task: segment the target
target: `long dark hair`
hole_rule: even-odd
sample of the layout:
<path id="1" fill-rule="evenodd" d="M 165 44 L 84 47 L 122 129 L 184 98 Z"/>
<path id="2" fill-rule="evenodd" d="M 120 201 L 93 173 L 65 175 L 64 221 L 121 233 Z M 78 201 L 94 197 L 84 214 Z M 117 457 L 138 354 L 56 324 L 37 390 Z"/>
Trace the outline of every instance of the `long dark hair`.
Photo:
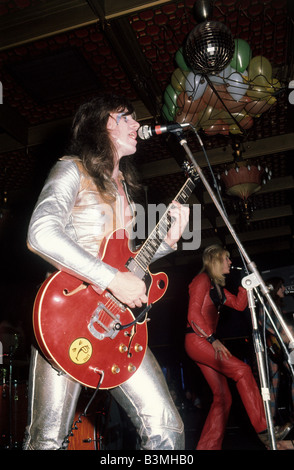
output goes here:
<path id="1" fill-rule="evenodd" d="M 70 142 L 67 150 L 67 154 L 78 156 L 82 161 L 85 168 L 88 173 L 93 179 L 99 191 L 106 196 L 113 193 L 113 189 L 112 176 L 114 168 L 116 151 L 108 132 L 107 127 L 107 123 L 110 113 L 116 112 L 118 113 L 127 110 L 127 114 L 133 114 L 134 110 L 132 105 L 127 99 L 111 94 L 100 94 L 90 101 L 81 105 L 77 111 L 73 120 L 71 131 Z M 120 162 L 120 168 L 123 173 L 126 182 L 133 198 L 140 188 L 136 171 L 134 166 L 126 156 Z"/>
<path id="2" fill-rule="evenodd" d="M 283 299 L 279 296 L 277 294 L 278 290 L 283 286 L 285 282 L 283 278 L 277 276 L 267 279 L 266 282 L 267 285 L 270 289 L 270 294 L 272 297 L 275 303 L 281 307 L 283 304 Z"/>

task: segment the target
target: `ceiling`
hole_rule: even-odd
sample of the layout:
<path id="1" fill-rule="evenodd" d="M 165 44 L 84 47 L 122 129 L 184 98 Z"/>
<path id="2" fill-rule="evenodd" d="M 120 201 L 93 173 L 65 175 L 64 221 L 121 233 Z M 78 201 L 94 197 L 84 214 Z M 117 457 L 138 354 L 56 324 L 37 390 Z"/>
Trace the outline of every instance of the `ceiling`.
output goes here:
<path id="1" fill-rule="evenodd" d="M 138 120 L 141 124 L 162 123 L 161 110 L 164 92 L 176 68 L 175 55 L 197 23 L 194 8 L 195 0 L 174 1 L 120 0 L 7 0 L 0 3 L 0 75 L 3 88 L 3 103 L 0 107 L 0 192 L 1 202 L 0 237 L 5 252 L 25 250 L 25 232 L 29 215 L 49 168 L 61 154 L 72 117 L 79 104 L 102 90 L 123 94 L 134 102 Z M 243 158 L 252 164 L 258 159 L 261 165 L 270 169 L 271 179 L 250 200 L 253 209 L 250 219 L 246 221 L 240 217 L 240 200 L 226 194 L 223 187 L 221 194 L 229 219 L 249 256 L 261 263 L 262 268 L 280 264 L 293 264 L 293 165 L 294 153 L 293 106 L 289 102 L 289 81 L 294 79 L 293 58 L 293 6 L 285 0 L 215 0 L 213 7 L 213 20 L 226 24 L 234 38 L 242 38 L 250 44 L 253 56 L 262 55 L 270 61 L 274 76 L 281 82 L 281 89 L 275 106 L 255 119 L 253 126 L 238 138 Z M 165 134 L 138 143 L 136 161 L 144 186 L 148 202 L 170 202 L 186 180 L 180 166 L 187 155 L 172 135 Z M 181 250 L 174 257 L 163 262 L 167 266 L 187 266 L 197 264 L 203 247 L 217 241 L 226 245 L 234 256 L 238 255 L 237 247 L 204 186 L 199 183 L 189 203 L 201 203 L 201 248 L 193 251 Z M 201 167 L 209 183 L 214 185 L 208 163 L 217 177 L 233 160 L 233 148 L 237 138 L 233 135 L 207 135 L 199 130 L 207 155 L 207 160 L 194 133 L 189 131 L 185 134 L 190 149 Z M 7 255 L 10 267 L 11 255 Z"/>

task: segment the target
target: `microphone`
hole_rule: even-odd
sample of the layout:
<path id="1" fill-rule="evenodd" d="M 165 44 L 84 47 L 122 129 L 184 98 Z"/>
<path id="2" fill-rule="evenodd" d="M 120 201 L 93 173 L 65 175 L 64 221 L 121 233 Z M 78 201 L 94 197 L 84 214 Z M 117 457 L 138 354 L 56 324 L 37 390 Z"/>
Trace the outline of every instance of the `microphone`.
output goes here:
<path id="1" fill-rule="evenodd" d="M 160 135 L 167 132 L 175 132 L 190 126 L 190 123 L 181 123 L 183 124 L 176 123 L 172 123 L 170 124 L 163 125 L 147 126 L 147 125 L 139 127 L 138 134 L 139 138 L 143 140 L 146 140 L 150 138 L 155 135 Z"/>

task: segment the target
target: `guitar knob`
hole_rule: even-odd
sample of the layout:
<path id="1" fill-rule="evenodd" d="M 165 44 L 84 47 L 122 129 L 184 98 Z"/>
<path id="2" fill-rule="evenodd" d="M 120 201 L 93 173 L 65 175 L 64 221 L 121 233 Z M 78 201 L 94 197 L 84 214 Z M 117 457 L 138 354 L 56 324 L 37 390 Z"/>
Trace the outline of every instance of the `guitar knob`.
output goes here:
<path id="1" fill-rule="evenodd" d="M 130 363 L 128 366 L 128 370 L 131 374 L 132 373 L 136 371 L 136 367 L 132 364 Z"/>
<path id="2" fill-rule="evenodd" d="M 135 344 L 134 349 L 136 352 L 140 352 L 144 349 L 143 348 L 140 344 L 136 343 L 138 344 Z"/>
<path id="3" fill-rule="evenodd" d="M 123 353 L 127 351 L 127 346 L 123 344 L 120 344 L 119 349 L 120 352 Z"/>
<path id="4" fill-rule="evenodd" d="M 120 371 L 120 369 L 118 365 L 114 364 L 111 369 L 112 373 L 114 374 L 118 374 Z"/>

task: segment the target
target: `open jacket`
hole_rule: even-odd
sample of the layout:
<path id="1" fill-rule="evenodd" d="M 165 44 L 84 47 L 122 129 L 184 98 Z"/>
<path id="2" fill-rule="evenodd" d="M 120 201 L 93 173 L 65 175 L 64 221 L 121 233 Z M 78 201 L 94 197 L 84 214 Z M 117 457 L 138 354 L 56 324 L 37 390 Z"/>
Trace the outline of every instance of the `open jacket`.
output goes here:
<path id="1" fill-rule="evenodd" d="M 188 312 L 188 326 L 192 328 L 196 334 L 202 337 L 210 336 L 216 332 L 219 316 L 219 306 L 224 305 L 243 312 L 247 305 L 247 293 L 245 289 L 240 286 L 237 296 L 233 295 L 226 288 L 222 289 L 222 299 L 216 299 L 215 287 L 210 278 L 206 272 L 202 272 L 194 278 L 189 287 L 189 292 L 190 298 Z"/>
<path id="2" fill-rule="evenodd" d="M 118 270 L 106 264 L 98 257 L 99 250 L 102 240 L 118 228 L 132 229 L 132 220 L 128 227 L 124 227 L 124 223 L 122 198 L 115 187 L 116 197 L 110 202 L 105 202 L 92 179 L 84 169 L 80 160 L 76 157 L 63 157 L 53 167 L 43 187 L 30 221 L 27 241 L 29 249 L 42 257 L 57 269 L 62 270 L 86 282 L 102 289 L 106 289 Z M 162 242 L 155 255 L 153 261 L 173 251 L 166 242 Z M 132 214 L 134 219 L 134 207 L 131 203 Z"/>

